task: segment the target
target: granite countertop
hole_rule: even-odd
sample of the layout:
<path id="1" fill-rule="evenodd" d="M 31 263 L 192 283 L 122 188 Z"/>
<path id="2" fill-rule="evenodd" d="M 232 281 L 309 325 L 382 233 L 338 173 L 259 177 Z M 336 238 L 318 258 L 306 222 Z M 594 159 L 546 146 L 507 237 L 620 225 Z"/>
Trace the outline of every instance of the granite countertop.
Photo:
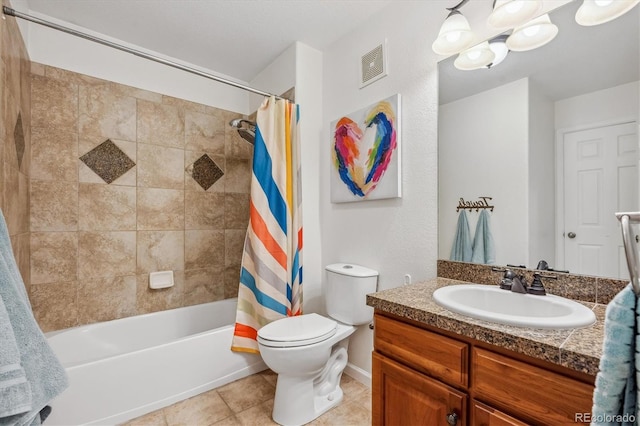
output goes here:
<path id="1" fill-rule="evenodd" d="M 576 329 L 555 330 L 535 329 L 511 326 L 479 320 L 449 311 L 436 304 L 432 296 L 433 292 L 440 287 L 459 284 L 469 284 L 467 282 L 443 278 L 436 278 L 428 281 L 381 291 L 367 296 L 367 304 L 379 311 L 389 313 L 471 338 L 500 347 L 595 376 L 598 370 L 604 336 L 604 318 L 606 305 L 587 302 L 579 302 L 593 310 L 596 315 L 596 323 L 588 327 Z"/>

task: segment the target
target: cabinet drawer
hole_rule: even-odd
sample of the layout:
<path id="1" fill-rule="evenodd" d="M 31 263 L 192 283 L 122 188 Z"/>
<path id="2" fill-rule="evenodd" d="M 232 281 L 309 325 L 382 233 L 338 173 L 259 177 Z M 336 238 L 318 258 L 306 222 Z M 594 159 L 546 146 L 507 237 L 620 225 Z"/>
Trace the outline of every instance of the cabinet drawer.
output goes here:
<path id="1" fill-rule="evenodd" d="M 502 412 L 473 400 L 471 410 L 471 424 L 475 426 L 528 426 L 528 425 Z"/>
<path id="2" fill-rule="evenodd" d="M 563 425 L 575 423 L 576 413 L 590 413 L 592 406 L 593 386 L 581 382 L 554 372 L 550 371 L 482 349 L 474 348 L 472 358 L 472 385 L 475 390 L 475 397 L 489 404 L 534 424 L 553 425 Z"/>
<path id="3" fill-rule="evenodd" d="M 375 315 L 374 344 L 375 350 L 401 361 L 422 372 L 456 386 L 467 386 L 468 380 L 468 344 L 457 341 L 380 315 Z"/>

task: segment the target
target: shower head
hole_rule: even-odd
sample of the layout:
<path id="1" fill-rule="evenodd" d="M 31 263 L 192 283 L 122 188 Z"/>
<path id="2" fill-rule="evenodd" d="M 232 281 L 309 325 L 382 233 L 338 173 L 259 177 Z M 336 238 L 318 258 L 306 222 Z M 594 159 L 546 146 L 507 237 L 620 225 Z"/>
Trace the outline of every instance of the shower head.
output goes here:
<path id="1" fill-rule="evenodd" d="M 238 118 L 230 121 L 229 125 L 237 129 L 238 133 L 243 139 L 252 144 L 254 144 L 256 123 L 244 119 Z M 243 127 L 243 124 L 246 124 L 246 127 Z"/>

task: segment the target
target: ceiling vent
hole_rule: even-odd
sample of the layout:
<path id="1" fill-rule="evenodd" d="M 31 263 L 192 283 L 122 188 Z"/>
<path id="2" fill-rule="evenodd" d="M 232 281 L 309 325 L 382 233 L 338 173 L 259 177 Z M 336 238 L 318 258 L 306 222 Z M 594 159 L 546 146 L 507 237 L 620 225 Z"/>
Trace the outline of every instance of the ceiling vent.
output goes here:
<path id="1" fill-rule="evenodd" d="M 361 81 L 360 88 L 364 87 L 378 80 L 387 75 L 386 51 L 386 41 L 385 41 L 361 57 Z"/>

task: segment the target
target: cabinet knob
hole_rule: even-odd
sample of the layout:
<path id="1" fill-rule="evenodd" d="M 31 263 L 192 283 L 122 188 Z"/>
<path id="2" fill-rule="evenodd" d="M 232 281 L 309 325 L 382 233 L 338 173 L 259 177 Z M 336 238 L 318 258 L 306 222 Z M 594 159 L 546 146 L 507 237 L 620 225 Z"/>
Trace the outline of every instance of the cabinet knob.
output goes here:
<path id="1" fill-rule="evenodd" d="M 449 425 L 454 426 L 457 424 L 458 420 L 458 414 L 454 412 L 453 412 L 446 415 L 446 420 Z"/>

